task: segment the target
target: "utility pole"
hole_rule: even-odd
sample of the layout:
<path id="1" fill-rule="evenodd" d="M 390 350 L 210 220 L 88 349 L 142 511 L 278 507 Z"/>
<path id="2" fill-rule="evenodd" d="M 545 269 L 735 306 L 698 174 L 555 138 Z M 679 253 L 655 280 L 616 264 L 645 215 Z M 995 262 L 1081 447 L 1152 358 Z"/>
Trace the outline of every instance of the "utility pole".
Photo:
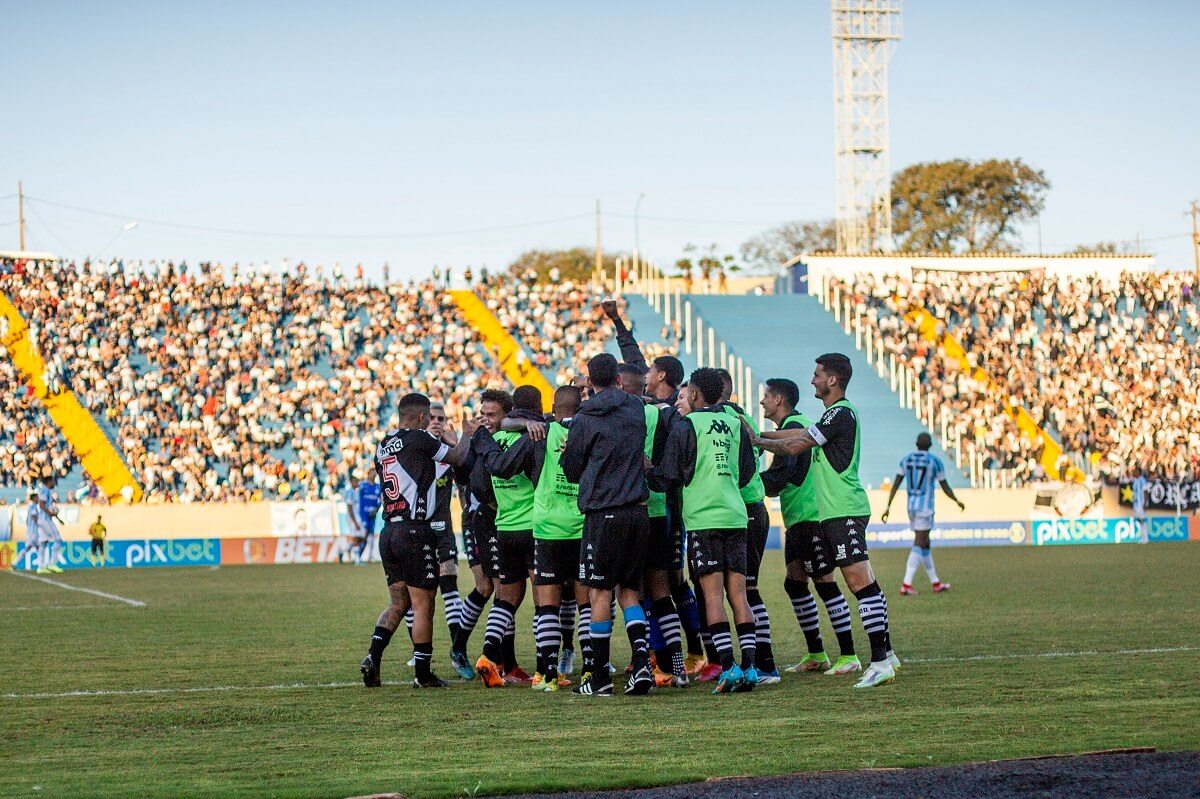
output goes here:
<path id="1" fill-rule="evenodd" d="M 601 209 L 600 200 L 597 198 L 595 206 L 595 221 L 596 237 L 594 263 L 593 283 L 598 283 L 601 278 L 601 273 L 603 266 L 601 236 Z"/>
<path id="2" fill-rule="evenodd" d="M 1200 280 L 1200 227 L 1198 227 L 1198 217 L 1200 217 L 1200 202 L 1193 200 L 1190 205 L 1190 213 L 1192 221 L 1192 234 L 1194 258 L 1195 270 L 1197 279 Z"/>
<path id="3" fill-rule="evenodd" d="M 23 210 L 23 186 L 21 181 L 18 181 L 18 220 L 19 242 L 19 250 L 25 252 L 25 224 Z"/>

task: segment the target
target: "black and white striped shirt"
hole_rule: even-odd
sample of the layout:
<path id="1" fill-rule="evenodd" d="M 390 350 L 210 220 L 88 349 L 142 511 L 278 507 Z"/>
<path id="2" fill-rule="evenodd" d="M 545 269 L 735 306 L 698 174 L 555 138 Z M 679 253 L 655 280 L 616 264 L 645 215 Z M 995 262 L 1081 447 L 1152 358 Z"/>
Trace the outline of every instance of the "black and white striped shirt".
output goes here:
<path id="1" fill-rule="evenodd" d="M 447 456 L 450 448 L 424 430 L 403 429 L 388 432 L 378 447 L 375 458 L 375 464 L 382 489 L 383 518 L 387 521 L 405 520 L 418 521 L 429 521 L 433 519 L 437 505 L 437 464 Z"/>

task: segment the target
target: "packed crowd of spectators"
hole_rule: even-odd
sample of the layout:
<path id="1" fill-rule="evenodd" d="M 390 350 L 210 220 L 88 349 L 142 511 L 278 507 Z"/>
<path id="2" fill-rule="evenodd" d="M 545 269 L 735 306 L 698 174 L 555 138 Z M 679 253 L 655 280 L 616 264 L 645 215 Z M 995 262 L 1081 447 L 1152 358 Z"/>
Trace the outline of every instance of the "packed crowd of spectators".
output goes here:
<path id="1" fill-rule="evenodd" d="M 393 404 L 400 393 L 417 390 L 444 401 L 453 419 L 486 386 L 505 383 L 473 329 L 461 320 L 453 303 L 434 281 L 376 286 L 335 272 L 330 280 L 298 267 L 292 275 L 205 265 L 194 271 L 171 262 L 149 271 L 106 265 L 55 263 L 9 265 L 0 274 L 4 289 L 30 325 L 29 335 L 45 361 L 52 388 L 71 388 L 101 422 L 152 501 L 188 501 L 331 496 L 365 466 L 391 419 Z M 8 358 L 0 360 L 4 416 L 17 422 L 0 432 L 0 485 L 29 485 L 48 466 L 61 477 L 76 463 L 74 455 Z"/>
<path id="2" fill-rule="evenodd" d="M 1094 465 L 1103 479 L 1116 480 L 1139 470 L 1151 477 L 1172 481 L 1200 479 L 1200 308 L 1195 277 L 1186 273 L 1127 274 L 1111 284 L 1097 279 L 1044 277 L 1036 274 L 941 274 L 914 283 L 894 276 L 879 278 L 863 275 L 830 284 L 829 291 L 848 299 L 882 338 L 884 347 L 909 364 L 924 383 L 952 412 L 952 428 L 988 453 L 988 467 L 1014 469 L 1019 480 L 1039 478 L 1041 446 L 1020 434 L 1009 411 L 1021 406 L 1064 448 L 1063 460 L 1086 470 Z M 939 333 L 949 332 L 964 346 L 968 369 L 924 339 L 906 312 L 922 306 L 938 321 Z M 981 369 L 991 380 L 975 380 L 975 369 Z"/>

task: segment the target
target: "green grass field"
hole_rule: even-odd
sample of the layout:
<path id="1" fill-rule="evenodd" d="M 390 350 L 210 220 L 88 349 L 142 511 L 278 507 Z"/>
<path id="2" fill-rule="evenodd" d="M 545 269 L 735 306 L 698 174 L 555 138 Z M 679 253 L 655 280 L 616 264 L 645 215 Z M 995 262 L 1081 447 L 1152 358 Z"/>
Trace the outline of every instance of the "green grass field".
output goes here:
<path id="1" fill-rule="evenodd" d="M 1200 748 L 1200 545 L 1163 545 L 938 550 L 939 573 L 955 585 L 949 594 L 901 598 L 895 591 L 907 551 L 880 551 L 874 559 L 890 603 L 894 643 L 902 658 L 911 659 L 895 684 L 870 692 L 852 692 L 849 679 L 785 675 L 784 683 L 744 695 L 712 696 L 702 686 L 635 699 L 590 700 L 517 688 L 486 691 L 474 682 L 440 692 L 417 692 L 407 686 L 407 643 L 398 635 L 384 663 L 384 678 L 406 682 L 369 692 L 358 683 L 357 665 L 386 594 L 379 567 L 307 566 L 118 570 L 67 573 L 61 581 L 145 601 L 143 609 L 9 575 L 0 575 L 0 604 L 4 609 L 1 796 L 143 796 L 336 797 L 392 790 L 424 797 L 663 784 L 725 775 L 780 774 L 806 770 L 939 764 L 1119 747 Z M 803 644 L 783 591 L 781 555 L 769 552 L 764 578 L 780 660 L 793 661 Z M 435 668 L 448 677 L 444 626 L 437 627 Z M 71 696 L 67 692 L 136 689 L 144 693 Z M 629 650 L 614 636 L 614 662 L 624 664 Z M 522 661 L 533 663 L 529 636 L 519 639 Z"/>

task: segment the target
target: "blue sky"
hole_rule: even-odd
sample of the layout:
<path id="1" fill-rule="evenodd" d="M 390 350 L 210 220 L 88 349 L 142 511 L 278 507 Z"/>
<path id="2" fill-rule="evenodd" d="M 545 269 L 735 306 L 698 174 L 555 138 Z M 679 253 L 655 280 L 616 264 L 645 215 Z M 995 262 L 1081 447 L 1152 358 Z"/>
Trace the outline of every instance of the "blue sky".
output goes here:
<path id="1" fill-rule="evenodd" d="M 687 241 L 729 248 L 779 220 L 829 217 L 833 208 L 832 52 L 826 2 L 512 3 L 0 3 L 7 33 L 0 89 L 8 113 L 0 131 L 0 197 L 15 191 L 18 178 L 32 197 L 115 214 L 105 217 L 30 201 L 31 245 L 68 255 L 109 254 L 232 261 L 389 262 L 399 272 L 423 274 L 435 263 L 503 265 L 524 247 L 592 244 L 594 201 L 602 200 L 606 246 L 632 249 L 634 204 L 642 192 L 641 249 L 664 264 L 675 259 Z M 1020 157 L 1045 170 L 1053 185 L 1041 226 L 1047 251 L 1099 240 L 1174 237 L 1148 242 L 1164 266 L 1191 266 L 1186 204 L 1200 195 L 1199 2 L 910 2 L 891 70 L 892 166 L 953 157 Z M 0 247 L 16 245 L 15 199 L 0 200 Z M 288 236 L 267 236 L 172 228 L 148 220 Z M 1024 241 L 1036 251 L 1037 227 L 1029 227 Z"/>

